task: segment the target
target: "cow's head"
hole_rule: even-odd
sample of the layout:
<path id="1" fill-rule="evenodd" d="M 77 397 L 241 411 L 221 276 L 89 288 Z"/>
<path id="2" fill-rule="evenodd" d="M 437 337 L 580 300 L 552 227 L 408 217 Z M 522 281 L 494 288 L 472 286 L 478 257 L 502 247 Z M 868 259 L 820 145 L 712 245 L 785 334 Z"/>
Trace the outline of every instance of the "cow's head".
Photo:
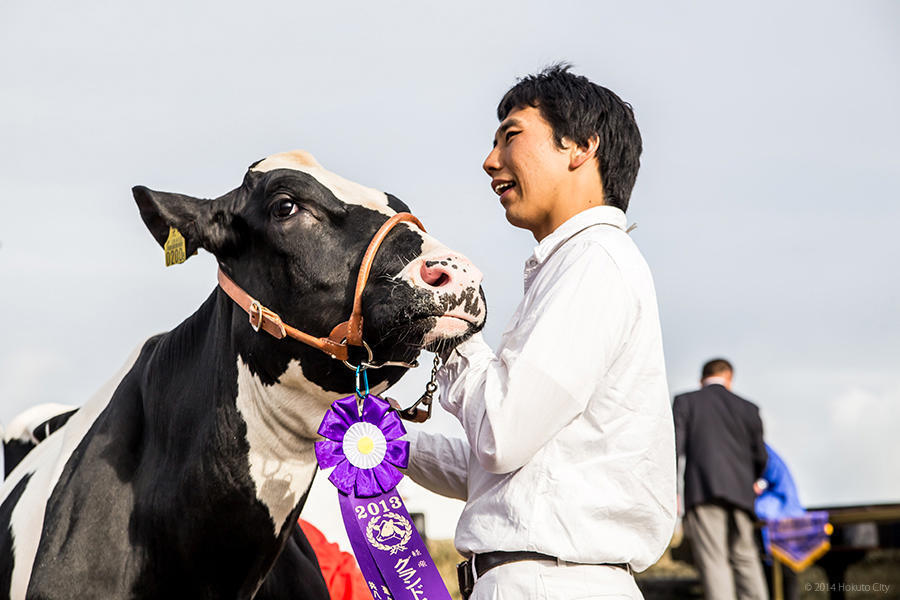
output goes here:
<path id="1" fill-rule="evenodd" d="M 179 194 L 163 193 L 136 186 L 133 191 L 143 219 L 159 244 L 165 244 L 172 226 L 184 235 L 188 256 L 201 247 L 215 255 L 223 271 L 245 290 L 295 328 L 316 336 L 326 336 L 350 315 L 359 266 L 372 236 L 391 215 L 410 209 L 394 196 L 350 182 L 322 168 L 308 153 L 297 151 L 271 156 L 251 165 L 240 187 L 215 200 L 200 200 Z M 453 346 L 483 327 L 487 311 L 480 287 L 481 274 L 465 257 L 452 251 L 412 224 L 402 223 L 391 230 L 377 254 L 363 296 L 364 340 L 371 346 L 377 361 L 414 359 L 423 347 Z M 252 330 L 243 311 L 236 310 L 231 327 L 240 357 L 265 382 L 277 382 L 292 360 L 299 360 L 305 378 L 329 392 L 350 393 L 354 388 L 354 372 L 320 351 L 290 339 L 279 340 Z M 403 368 L 390 367 L 368 372 L 371 386 L 394 383 L 403 373 Z M 366 355 L 351 353 L 356 362 Z"/>

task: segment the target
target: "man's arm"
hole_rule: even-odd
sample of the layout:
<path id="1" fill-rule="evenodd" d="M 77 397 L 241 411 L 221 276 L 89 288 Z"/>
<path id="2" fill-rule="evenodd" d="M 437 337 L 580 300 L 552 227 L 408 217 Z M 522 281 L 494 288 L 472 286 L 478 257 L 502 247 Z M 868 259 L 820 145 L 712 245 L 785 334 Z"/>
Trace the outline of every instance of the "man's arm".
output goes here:
<path id="1" fill-rule="evenodd" d="M 625 344 L 638 312 L 637 302 L 615 263 L 598 243 L 585 243 L 578 251 L 569 253 L 568 264 L 558 265 L 540 289 L 533 290 L 535 300 L 513 329 L 505 334 L 505 343 L 496 357 L 479 335 L 459 346 L 439 375 L 442 406 L 455 415 L 462 424 L 475 457 L 486 470 L 495 473 L 511 472 L 521 467 L 545 444 L 582 412 Z"/>
<path id="2" fill-rule="evenodd" d="M 754 474 L 756 479 L 761 478 L 765 470 L 768 458 L 768 454 L 766 450 L 763 435 L 763 426 L 758 409 L 754 409 L 753 417 L 754 417 L 752 433 L 753 433 L 752 451 L 754 468 Z"/>
<path id="3" fill-rule="evenodd" d="M 417 431 L 410 431 L 406 437 L 411 442 L 409 467 L 404 471 L 416 483 L 435 493 L 452 498 L 467 500 L 467 485 L 469 450 L 468 444 L 465 439 L 447 437 L 439 434 L 433 434 Z"/>

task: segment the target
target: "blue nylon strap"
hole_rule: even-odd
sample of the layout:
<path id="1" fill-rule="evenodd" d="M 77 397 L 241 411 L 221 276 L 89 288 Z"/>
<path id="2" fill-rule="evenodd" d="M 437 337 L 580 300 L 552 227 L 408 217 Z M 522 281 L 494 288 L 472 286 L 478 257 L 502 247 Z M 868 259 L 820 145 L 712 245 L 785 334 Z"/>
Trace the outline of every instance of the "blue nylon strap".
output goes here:
<path id="1" fill-rule="evenodd" d="M 369 393 L 369 385 L 366 370 L 361 364 L 356 369 L 356 395 L 360 400 L 364 400 Z M 360 376 L 362 376 L 362 381 L 365 387 L 364 391 L 360 387 Z"/>

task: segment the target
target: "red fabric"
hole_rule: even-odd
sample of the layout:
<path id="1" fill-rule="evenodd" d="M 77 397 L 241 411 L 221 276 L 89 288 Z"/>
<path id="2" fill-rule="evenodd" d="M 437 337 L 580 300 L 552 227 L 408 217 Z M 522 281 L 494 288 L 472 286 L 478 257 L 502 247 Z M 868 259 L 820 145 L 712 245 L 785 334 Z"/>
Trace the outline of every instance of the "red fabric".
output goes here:
<path id="1" fill-rule="evenodd" d="M 332 600 L 371 600 L 372 596 L 352 554 L 340 550 L 338 544 L 329 542 L 325 536 L 315 527 L 301 518 L 298 522 L 316 554 L 321 570 Z"/>

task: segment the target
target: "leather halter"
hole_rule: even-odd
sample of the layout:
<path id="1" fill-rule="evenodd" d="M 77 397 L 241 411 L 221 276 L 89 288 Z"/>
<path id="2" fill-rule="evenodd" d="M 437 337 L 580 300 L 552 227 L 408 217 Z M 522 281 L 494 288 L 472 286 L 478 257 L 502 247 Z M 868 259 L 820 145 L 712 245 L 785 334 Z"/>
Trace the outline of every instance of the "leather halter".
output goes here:
<path id="1" fill-rule="evenodd" d="M 377 251 L 391 229 L 401 222 L 409 222 L 415 224 L 424 232 L 425 228 L 415 216 L 405 211 L 391 216 L 379 229 L 370 242 L 361 262 L 355 290 L 352 312 L 348 320 L 335 326 L 328 337 L 317 337 L 301 331 L 283 322 L 280 316 L 249 295 L 224 273 L 220 267 L 218 271 L 218 282 L 223 291 L 248 313 L 251 326 L 257 331 L 261 329 L 279 339 L 290 337 L 320 350 L 336 359 L 346 361 L 349 357 L 349 345 L 368 348 L 363 339 L 362 294 L 368 279 L 375 256 Z"/>

